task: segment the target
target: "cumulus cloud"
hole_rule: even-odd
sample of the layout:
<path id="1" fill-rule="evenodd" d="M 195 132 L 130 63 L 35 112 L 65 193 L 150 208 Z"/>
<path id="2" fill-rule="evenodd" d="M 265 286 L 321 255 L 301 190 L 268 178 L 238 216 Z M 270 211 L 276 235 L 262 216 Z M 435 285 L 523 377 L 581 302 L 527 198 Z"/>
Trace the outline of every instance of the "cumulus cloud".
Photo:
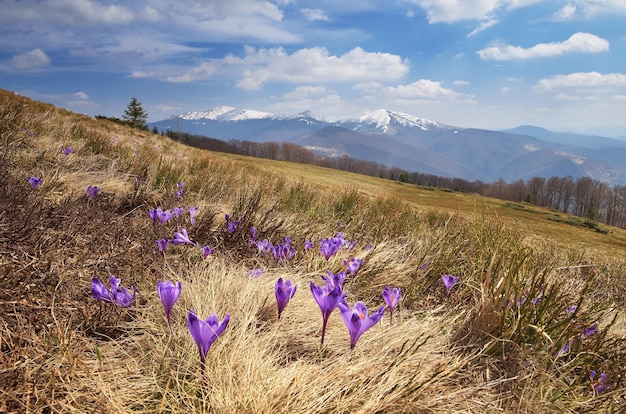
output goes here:
<path id="1" fill-rule="evenodd" d="M 31 51 L 16 55 L 12 57 L 11 63 L 14 68 L 19 69 L 33 69 L 38 68 L 49 65 L 51 59 L 40 49 L 38 48 Z"/>
<path id="2" fill-rule="evenodd" d="M 626 87 L 626 74 L 614 73 L 603 74 L 595 72 L 581 72 L 564 75 L 559 75 L 544 79 L 542 79 L 535 85 L 534 89 L 538 91 L 549 91 L 554 89 L 569 88 L 619 88 Z"/>
<path id="3" fill-rule="evenodd" d="M 626 3 L 622 0 L 575 0 L 570 3 L 576 6 L 585 15 L 590 17 L 595 15 L 613 13 L 622 14 L 626 14 Z"/>
<path id="4" fill-rule="evenodd" d="M 304 8 L 300 10 L 302 11 L 301 12 L 306 19 L 312 21 L 327 21 L 331 20 L 329 18 L 323 10 L 319 9 L 314 9 Z"/>
<path id="5" fill-rule="evenodd" d="M 241 58 L 230 55 L 225 59 L 225 63 L 244 66 L 251 65 L 244 70 L 244 78 L 237 83 L 238 88 L 249 90 L 258 90 L 267 82 L 306 83 L 313 82 L 362 82 L 366 81 L 398 79 L 405 75 L 409 69 L 408 64 L 395 54 L 365 51 L 358 46 L 341 56 L 330 55 L 328 49 L 321 47 L 299 49 L 290 55 L 282 48 L 278 48 L 254 50 L 249 48 L 245 57 Z"/>
<path id="6" fill-rule="evenodd" d="M 575 5 L 571 4 L 567 4 L 560 9 L 554 14 L 554 18 L 557 20 L 569 20 L 575 16 L 577 9 Z"/>
<path id="7" fill-rule="evenodd" d="M 172 76 L 167 76 L 166 81 L 174 83 L 185 83 L 200 80 L 208 79 L 212 77 L 216 70 L 216 68 L 213 62 L 202 62 L 201 64 L 192 68 L 186 72 L 180 75 Z"/>
<path id="8" fill-rule="evenodd" d="M 308 98 L 312 96 L 318 96 L 327 95 L 333 92 L 329 89 L 323 86 L 299 86 L 291 91 L 283 95 L 282 98 L 289 99 L 303 99 Z"/>
<path id="9" fill-rule="evenodd" d="M 439 99 L 443 98 L 447 100 L 456 100 L 468 95 L 461 94 L 442 86 L 440 82 L 425 79 L 421 79 L 410 84 L 395 86 L 397 87 L 385 87 L 382 91 L 385 96 L 393 98 L 428 99 Z"/>
<path id="10" fill-rule="evenodd" d="M 518 46 L 511 46 L 509 45 L 489 47 L 478 51 L 477 53 L 483 60 L 496 60 L 498 61 L 520 59 L 529 59 L 534 58 L 556 56 L 568 53 L 582 52 L 587 53 L 592 53 L 605 52 L 609 50 L 609 41 L 592 34 L 579 32 L 574 34 L 564 42 L 542 43 L 536 45 L 529 48 L 525 48 Z"/>

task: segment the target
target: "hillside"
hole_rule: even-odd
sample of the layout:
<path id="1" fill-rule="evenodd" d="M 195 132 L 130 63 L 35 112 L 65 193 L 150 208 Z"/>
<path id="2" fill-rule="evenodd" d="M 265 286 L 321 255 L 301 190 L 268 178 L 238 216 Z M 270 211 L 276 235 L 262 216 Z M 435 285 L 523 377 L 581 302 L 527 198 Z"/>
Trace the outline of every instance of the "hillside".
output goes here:
<path id="1" fill-rule="evenodd" d="M 204 151 L 185 146 L 160 136 L 65 111 L 0 90 L 0 293 L 1 321 L 0 410 L 5 412 L 286 413 L 350 412 L 354 413 L 619 412 L 625 409 L 626 335 L 623 312 L 626 305 L 626 230 L 609 227 L 529 205 L 411 185 L 306 165 Z M 369 314 L 332 309 L 325 328 L 311 285 L 324 285 L 323 277 L 331 279 L 325 298 L 340 293 L 350 307 L 362 300 Z M 171 311 L 171 331 L 156 285 L 166 280 L 181 282 L 182 290 Z M 298 289 L 279 316 L 275 297 L 278 278 L 291 281 Z M 372 320 L 386 303 L 381 294 L 384 287 L 401 289 L 402 295 L 391 317 L 388 306 L 379 321 Z M 112 274 L 128 289 L 109 297 L 93 287 L 94 277 L 108 288 Z M 197 322 L 195 315 L 202 319 L 214 313 L 219 322 L 231 318 L 222 333 L 215 335 L 216 321 Z M 270 251 L 252 241 L 266 240 L 281 248 Z M 195 346 L 194 340 L 210 342 L 210 349 Z M 329 274 L 347 273 L 343 282 Z M 353 275 L 351 266 L 360 259 L 361 265 Z"/>

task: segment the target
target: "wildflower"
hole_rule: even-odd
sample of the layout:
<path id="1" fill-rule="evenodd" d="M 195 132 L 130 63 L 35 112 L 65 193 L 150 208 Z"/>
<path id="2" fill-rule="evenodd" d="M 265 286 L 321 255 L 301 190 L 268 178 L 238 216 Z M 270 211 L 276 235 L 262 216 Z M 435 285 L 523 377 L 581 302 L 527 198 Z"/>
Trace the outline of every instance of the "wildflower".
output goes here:
<path id="1" fill-rule="evenodd" d="M 149 209 L 148 214 L 151 219 L 154 226 L 158 225 L 156 224 L 163 225 L 168 221 L 174 216 L 170 210 L 163 211 L 160 206 L 155 209 Z"/>
<path id="2" fill-rule="evenodd" d="M 296 292 L 297 286 L 293 285 L 292 284 L 291 280 L 287 280 L 283 281 L 283 279 L 279 278 L 275 285 L 275 295 L 277 303 L 278 309 L 278 318 L 280 318 L 281 313 L 287 305 L 290 299 L 294 296 Z"/>
<path id="3" fill-rule="evenodd" d="M 346 277 L 346 272 L 342 272 L 334 273 L 329 270 L 327 270 L 328 277 L 324 276 L 322 276 L 322 278 L 326 283 L 328 285 L 332 288 L 339 286 L 341 289 L 342 287 Z"/>
<path id="4" fill-rule="evenodd" d="M 189 244 L 195 246 L 196 246 L 196 243 L 192 242 L 189 237 L 187 232 L 186 229 L 181 227 L 179 232 L 175 232 L 174 235 L 174 239 L 172 240 L 172 244 L 178 245 L 179 244 Z"/>
<path id="5" fill-rule="evenodd" d="M 159 224 L 163 225 L 164 224 L 172 218 L 173 216 L 172 212 L 170 210 L 166 210 L 164 211 L 160 211 L 159 218 Z M 160 208 L 157 209 L 160 210 Z"/>
<path id="6" fill-rule="evenodd" d="M 572 313 L 576 312 L 577 308 L 577 305 L 572 305 L 568 307 L 567 308 L 566 310 L 568 314 L 572 314 Z"/>
<path id="7" fill-rule="evenodd" d="M 606 382 L 607 378 L 607 373 L 603 372 L 598 376 L 596 371 L 590 371 L 590 379 L 592 382 L 592 387 L 596 396 L 606 391 L 610 386 L 610 384 Z M 597 375 L 597 380 L 596 378 Z"/>
<path id="8" fill-rule="evenodd" d="M 401 290 L 395 286 L 393 289 L 389 289 L 389 287 L 385 286 L 382 292 L 382 296 L 390 310 L 390 324 L 392 324 L 392 318 L 394 309 L 398 304 L 402 294 Z"/>
<path id="9" fill-rule="evenodd" d="M 160 240 L 156 240 L 157 250 L 157 251 L 161 252 L 165 252 L 170 243 L 170 240 L 168 239 L 158 239 Z"/>
<path id="10" fill-rule="evenodd" d="M 354 258 L 350 258 L 350 260 L 344 259 L 344 265 L 347 265 L 348 270 L 353 277 L 359 270 L 362 264 L 362 259 L 360 258 L 356 258 L 352 257 Z"/>
<path id="11" fill-rule="evenodd" d="M 324 239 L 320 241 L 320 250 L 322 254 L 323 254 L 327 261 L 338 252 L 339 249 L 343 246 L 345 242 L 343 238 L 343 233 L 338 233 L 335 237 L 329 238 Z"/>
<path id="12" fill-rule="evenodd" d="M 251 270 L 248 272 L 249 277 L 260 277 L 265 272 L 260 268 L 256 268 Z"/>
<path id="13" fill-rule="evenodd" d="M 203 257 L 205 258 L 212 254 L 214 251 L 212 247 L 208 245 L 206 245 L 202 247 Z"/>
<path id="14" fill-rule="evenodd" d="M 442 275 L 442 280 L 445 286 L 447 294 L 449 294 L 450 290 L 454 285 L 458 283 L 459 279 L 459 277 L 458 276 L 448 275 Z"/>
<path id="15" fill-rule="evenodd" d="M 214 314 L 209 315 L 206 320 L 199 319 L 193 309 L 190 309 L 187 318 L 188 329 L 192 337 L 198 348 L 201 362 L 201 374 L 204 381 L 205 375 L 205 359 L 209 349 L 218 337 L 223 333 L 229 322 L 230 318 L 230 314 L 226 314 L 222 322 L 219 322 L 218 316 Z"/>
<path id="16" fill-rule="evenodd" d="M 584 329 L 582 333 L 582 337 L 590 336 L 595 334 L 596 332 L 597 334 L 597 328 L 598 328 L 597 324 L 594 324 Z"/>
<path id="17" fill-rule="evenodd" d="M 182 214 L 184 209 L 182 207 L 178 206 L 172 209 L 172 213 L 175 218 L 178 219 Z"/>
<path id="18" fill-rule="evenodd" d="M 175 286 L 170 280 L 167 280 L 163 282 L 158 282 L 157 287 L 158 294 L 161 301 L 165 309 L 168 327 L 169 327 L 170 333 L 172 333 L 171 320 L 171 312 L 175 303 L 178 299 L 181 292 L 182 286 L 180 281 L 178 281 Z"/>
<path id="19" fill-rule="evenodd" d="M 274 256 L 275 261 L 277 262 L 283 259 L 289 260 L 294 257 L 297 251 L 291 247 L 291 240 L 287 235 L 284 239 L 284 241 L 275 246 L 272 247 L 271 250 Z"/>
<path id="20" fill-rule="evenodd" d="M 31 186 L 32 189 L 35 190 L 41 185 L 43 181 L 42 179 L 37 177 L 32 176 L 28 178 L 28 181 Z"/>
<path id="21" fill-rule="evenodd" d="M 183 197 L 183 188 L 185 184 L 182 181 L 177 183 L 177 190 L 175 194 L 176 201 L 177 200 L 181 200 Z"/>
<path id="22" fill-rule="evenodd" d="M 380 321 L 384 313 L 385 306 L 382 306 L 371 315 L 368 316 L 368 311 L 366 305 L 362 302 L 356 302 L 353 309 L 344 301 L 338 303 L 342 318 L 350 334 L 350 348 L 353 349 L 361 335 L 367 330 Z"/>
<path id="23" fill-rule="evenodd" d="M 136 296 L 136 291 L 134 286 L 131 286 L 133 292 L 132 294 L 121 284 L 121 280 L 112 275 L 110 277 L 111 290 L 109 291 L 99 279 L 94 277 L 92 280 L 92 296 L 97 299 L 107 302 L 113 303 L 119 306 L 126 307 L 130 307 Z"/>
<path id="24" fill-rule="evenodd" d="M 339 302 L 343 300 L 345 296 L 340 285 L 332 287 L 327 283 L 324 288 L 317 286 L 312 282 L 310 282 L 310 286 L 312 294 L 322 313 L 323 319 L 321 342 L 323 345 L 326 327 L 329 317 L 332 312 L 337 306 Z"/>
<path id="25" fill-rule="evenodd" d="M 576 338 L 574 337 L 575 338 L 571 338 L 561 349 L 556 352 L 554 356 L 557 357 L 564 355 L 568 353 L 569 353 L 570 349 Z"/>
<path id="26" fill-rule="evenodd" d="M 93 199 L 96 197 L 100 190 L 99 189 L 97 186 L 88 186 L 86 191 L 89 199 Z"/>
<path id="27" fill-rule="evenodd" d="M 74 150 L 70 147 L 63 147 L 62 149 L 62 153 L 67 156 L 68 155 L 72 153 L 73 151 Z"/>
<path id="28" fill-rule="evenodd" d="M 251 226 L 250 229 L 250 241 L 253 245 L 256 241 L 257 235 L 257 229 L 255 226 Z"/>
<path id="29" fill-rule="evenodd" d="M 259 253 L 263 254 L 267 252 L 269 252 L 273 250 L 273 244 L 267 239 L 265 239 L 261 241 L 260 240 L 256 242 L 257 249 L 259 250 Z"/>
<path id="30" fill-rule="evenodd" d="M 313 244 L 312 240 L 308 239 L 307 238 L 304 242 L 304 245 L 305 251 L 311 250 L 309 249 L 313 248 Z"/>
<path id="31" fill-rule="evenodd" d="M 365 250 L 368 251 L 369 251 L 373 249 L 373 246 L 372 245 L 368 243 L 367 245 L 366 243 Z"/>
<path id="32" fill-rule="evenodd" d="M 198 214 L 199 213 L 199 209 L 196 207 L 188 207 L 188 212 L 190 216 L 190 221 L 193 227 L 194 225 L 195 227 L 195 218 Z"/>

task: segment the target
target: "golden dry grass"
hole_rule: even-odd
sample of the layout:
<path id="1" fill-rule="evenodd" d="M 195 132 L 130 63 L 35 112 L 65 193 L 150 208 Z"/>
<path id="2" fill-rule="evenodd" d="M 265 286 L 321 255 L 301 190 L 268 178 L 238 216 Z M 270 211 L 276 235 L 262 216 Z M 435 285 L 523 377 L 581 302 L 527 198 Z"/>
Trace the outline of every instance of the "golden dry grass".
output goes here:
<path id="1" fill-rule="evenodd" d="M 429 189 L 322 168 L 195 150 L 155 135 L 82 116 L 0 91 L 0 173 L 6 179 L 0 187 L 0 305 L 3 311 L 0 342 L 0 412 L 426 413 L 555 412 L 618 412 L 626 408 L 623 373 L 626 369 L 624 304 L 626 295 L 625 230 L 611 228 L 608 234 L 546 218 L 557 213 L 526 205 L 512 206 L 495 199 Z M 320 284 L 322 274 L 344 270 L 342 258 L 364 257 L 365 266 L 345 283 L 349 304 L 362 299 L 372 310 L 383 304 L 380 292 L 384 286 L 400 286 L 405 293 L 390 325 L 388 316 L 361 337 L 353 352 L 338 310 L 331 315 L 324 346 L 320 344 L 321 314 L 309 291 L 309 282 Z M 184 320 L 190 308 L 201 316 L 231 314 L 231 323 L 207 354 L 207 381 L 201 381 L 198 352 Z M 248 246 L 246 233 L 226 233 L 223 214 L 243 215 L 245 226 L 256 225 L 261 236 L 277 243 L 289 235 L 299 250 L 294 260 L 277 264 Z M 96 302 L 90 295 L 90 278 L 108 279 L 108 274 L 118 275 L 126 286 L 136 285 L 137 301 L 127 310 Z M 148 208 L 182 205 L 201 209 L 194 228 L 185 220 L 153 228 L 146 213 Z M 326 262 L 316 248 L 304 253 L 303 240 L 330 237 L 341 231 L 357 245 Z M 154 240 L 170 236 L 181 226 L 187 227 L 193 240 L 214 246 L 216 252 L 204 260 L 198 248 L 177 245 L 163 254 L 154 253 Z M 169 333 L 156 289 L 157 280 L 183 281 L 183 292 L 173 311 L 173 335 Z M 278 320 L 273 288 L 277 278 L 291 279 L 299 290 Z M 597 396 L 588 375 L 591 369 L 606 372 L 612 386 Z M 447 296 L 440 280 L 442 274 L 458 274 L 462 281 Z M 45 183 L 33 192 L 26 181 L 29 175 L 41 176 Z M 102 189 L 96 200 L 87 200 L 85 188 L 96 184 Z M 185 181 L 185 197 L 179 202 L 173 196 L 178 181 Z M 598 322 L 599 333 L 583 338 L 580 330 Z M 573 318 L 566 316 L 565 307 L 576 303 L 581 308 Z M 248 271 L 260 266 L 266 272 L 258 278 L 248 277 Z M 573 337 L 570 353 L 554 356 Z M 63 145 L 75 150 L 69 157 L 61 153 Z"/>

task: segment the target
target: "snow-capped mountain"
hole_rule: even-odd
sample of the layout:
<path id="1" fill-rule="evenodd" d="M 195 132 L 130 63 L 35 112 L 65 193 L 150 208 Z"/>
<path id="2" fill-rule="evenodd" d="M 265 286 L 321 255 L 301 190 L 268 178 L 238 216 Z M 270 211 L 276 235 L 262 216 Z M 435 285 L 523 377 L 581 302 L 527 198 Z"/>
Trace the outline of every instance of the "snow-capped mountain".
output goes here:
<path id="1" fill-rule="evenodd" d="M 571 137 L 542 130 L 542 135 L 534 134 L 539 128 L 524 127 L 518 131 L 494 131 L 454 127 L 408 114 L 382 109 L 371 112 L 357 118 L 333 121 L 318 118 L 308 111 L 293 115 L 278 114 L 226 106 L 220 106 L 203 112 L 189 112 L 161 121 L 149 124 L 150 128 L 156 127 L 160 131 L 174 131 L 220 139 L 225 141 L 234 140 L 258 142 L 289 142 L 313 149 L 318 153 L 342 155 L 429 174 L 490 182 L 503 178 L 508 181 L 531 178 L 530 176 L 545 177 L 570 175 L 574 177 L 585 176 L 613 184 L 626 184 L 626 142 L 609 138 L 589 137 L 594 145 L 586 145 L 584 136 Z"/>

